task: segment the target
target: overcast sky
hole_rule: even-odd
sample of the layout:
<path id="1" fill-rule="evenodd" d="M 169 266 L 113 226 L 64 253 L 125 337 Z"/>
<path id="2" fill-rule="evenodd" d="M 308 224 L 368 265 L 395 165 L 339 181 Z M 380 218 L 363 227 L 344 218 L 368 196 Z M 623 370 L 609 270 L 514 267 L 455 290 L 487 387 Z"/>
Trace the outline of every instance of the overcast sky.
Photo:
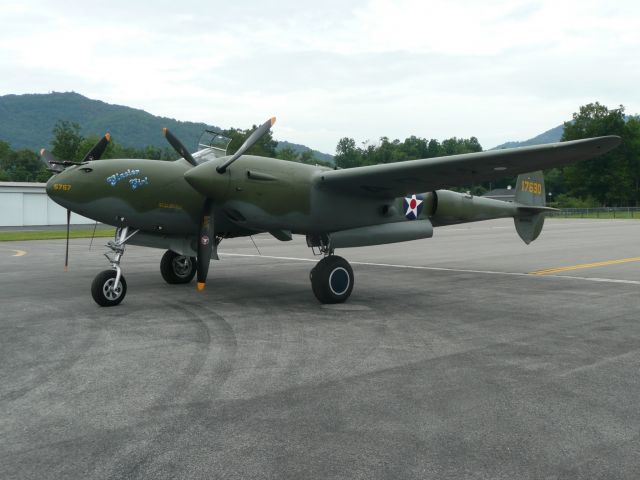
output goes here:
<path id="1" fill-rule="evenodd" d="M 358 143 L 384 136 L 403 139 L 411 135 L 433 138 L 477 136 L 485 149 L 509 140 L 524 140 L 566 121 L 579 106 L 596 100 L 613 108 L 622 103 L 630 114 L 640 113 L 640 2 L 631 0 L 602 1 L 576 0 L 532 1 L 522 0 L 443 1 L 399 0 L 297 2 L 293 1 L 167 1 L 141 2 L 113 0 L 108 2 L 72 1 L 3 0 L 0 4 L 0 94 L 75 91 L 94 99 L 143 109 L 153 114 L 217 125 L 247 128 L 275 115 L 274 136 L 333 154 L 339 137 L 352 136 Z"/>

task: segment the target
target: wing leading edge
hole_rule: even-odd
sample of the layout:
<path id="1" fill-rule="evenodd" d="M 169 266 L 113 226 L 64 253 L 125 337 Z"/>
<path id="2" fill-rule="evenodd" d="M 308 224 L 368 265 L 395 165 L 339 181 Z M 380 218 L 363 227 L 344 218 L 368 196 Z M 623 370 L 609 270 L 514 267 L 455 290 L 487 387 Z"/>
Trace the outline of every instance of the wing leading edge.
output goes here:
<path id="1" fill-rule="evenodd" d="M 330 171 L 319 172 L 315 178 L 316 185 L 346 193 L 384 198 L 394 198 L 418 192 L 423 192 L 456 186 L 463 186 L 490 180 L 494 180 L 523 173 L 551 168 L 589 159 L 605 153 L 619 145 L 622 140 L 617 135 L 592 138 L 527 147 L 499 150 L 424 159 Z"/>

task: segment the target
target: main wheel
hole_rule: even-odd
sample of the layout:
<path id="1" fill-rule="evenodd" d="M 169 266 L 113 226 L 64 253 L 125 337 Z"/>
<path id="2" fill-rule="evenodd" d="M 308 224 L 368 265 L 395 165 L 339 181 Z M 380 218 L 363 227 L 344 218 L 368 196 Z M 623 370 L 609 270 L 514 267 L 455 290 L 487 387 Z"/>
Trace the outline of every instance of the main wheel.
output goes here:
<path id="1" fill-rule="evenodd" d="M 331 255 L 324 258 L 311 270 L 310 277 L 313 291 L 316 297 L 321 303 L 330 304 L 341 303 L 348 299 L 352 291 L 354 284 L 354 276 L 353 271 L 349 263 L 344 258 L 337 256 Z"/>
<path id="2" fill-rule="evenodd" d="M 184 256 L 170 250 L 167 250 L 163 256 L 160 265 L 161 274 L 164 280 L 170 284 L 180 284 L 189 283 L 193 278 L 196 272 L 196 261 L 195 257 Z"/>
<path id="3" fill-rule="evenodd" d="M 94 301 L 100 305 L 105 307 L 114 306 L 120 304 L 126 295 L 127 287 L 125 278 L 121 275 L 118 285 L 114 286 L 115 282 L 116 272 L 115 270 L 106 270 L 99 273 L 94 279 L 91 286 L 91 291 Z"/>

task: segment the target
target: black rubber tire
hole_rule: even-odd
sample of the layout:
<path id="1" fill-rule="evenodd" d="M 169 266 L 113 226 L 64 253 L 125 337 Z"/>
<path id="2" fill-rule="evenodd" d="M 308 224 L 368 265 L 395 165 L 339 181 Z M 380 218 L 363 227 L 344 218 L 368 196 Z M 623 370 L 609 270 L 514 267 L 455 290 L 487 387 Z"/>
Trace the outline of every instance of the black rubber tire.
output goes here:
<path id="1" fill-rule="evenodd" d="M 106 270 L 99 273 L 94 279 L 91 286 L 91 291 L 94 301 L 99 305 L 105 307 L 115 306 L 121 303 L 125 296 L 127 291 L 127 286 L 125 278 L 121 274 L 120 281 L 120 289 L 114 292 L 109 293 L 108 287 L 114 284 L 116 274 L 116 270 Z"/>
<path id="2" fill-rule="evenodd" d="M 184 256 L 170 250 L 167 250 L 163 256 L 160 263 L 160 271 L 163 278 L 168 284 L 185 284 L 191 282 L 196 273 L 196 258 Z"/>
<path id="3" fill-rule="evenodd" d="M 343 258 L 335 255 L 331 255 L 324 258 L 311 270 L 310 275 L 313 293 L 320 302 L 324 304 L 330 304 L 341 303 L 347 300 L 351 294 L 354 286 L 354 275 L 350 264 Z"/>

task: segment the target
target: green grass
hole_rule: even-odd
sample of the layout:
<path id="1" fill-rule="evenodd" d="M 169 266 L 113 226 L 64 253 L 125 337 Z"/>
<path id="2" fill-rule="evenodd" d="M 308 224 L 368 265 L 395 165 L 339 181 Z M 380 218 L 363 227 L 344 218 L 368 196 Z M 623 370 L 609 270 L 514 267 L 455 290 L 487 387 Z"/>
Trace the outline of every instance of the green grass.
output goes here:
<path id="1" fill-rule="evenodd" d="M 582 219 L 580 218 L 589 219 L 633 219 L 640 220 L 640 212 L 615 212 L 615 216 L 613 212 L 600 212 L 596 213 L 589 213 L 579 214 L 581 213 L 566 215 L 556 215 L 548 217 L 549 218 L 574 219 Z"/>
<path id="2" fill-rule="evenodd" d="M 66 230 L 45 230 L 41 231 L 0 231 L 0 241 L 15 241 L 38 240 L 65 239 L 66 237 Z M 90 238 L 93 234 L 93 228 L 88 229 L 72 229 L 70 232 L 70 238 Z M 102 227 L 95 230 L 95 237 L 113 237 L 115 232 L 115 228 L 106 228 Z"/>

